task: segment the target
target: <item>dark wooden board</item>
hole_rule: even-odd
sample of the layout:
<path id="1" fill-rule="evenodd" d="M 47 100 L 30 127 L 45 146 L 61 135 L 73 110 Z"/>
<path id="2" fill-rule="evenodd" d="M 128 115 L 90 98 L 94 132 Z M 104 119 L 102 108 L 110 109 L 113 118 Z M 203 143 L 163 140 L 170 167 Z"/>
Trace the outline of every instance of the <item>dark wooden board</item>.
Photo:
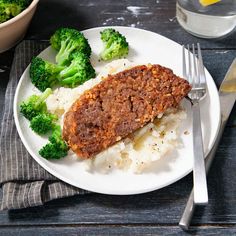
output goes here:
<path id="1" fill-rule="evenodd" d="M 187 233 L 183 231 L 176 226 L 158 226 L 146 225 L 138 226 L 134 225 L 132 226 L 128 225 L 124 225 L 100 226 L 80 226 L 75 225 L 66 227 L 65 226 L 37 227 L 22 227 L 4 228 L 0 228 L 0 236 L 16 236 L 33 236 L 38 235 L 49 236 L 70 235 L 68 236 L 86 235 L 90 236 L 97 235 L 105 236 L 107 235 L 118 236 L 122 235 L 143 236 L 143 235 L 168 236 L 180 235 L 185 236 L 189 235 L 222 236 L 222 235 L 233 236 L 236 234 L 236 226 L 228 226 L 230 227 L 222 226 L 208 226 L 194 227 Z"/>
<path id="2" fill-rule="evenodd" d="M 91 194 L 83 196 L 78 196 L 52 201 L 43 206 L 26 209 L 0 212 L 0 235 L 33 235 L 145 235 L 236 235 L 236 206 L 235 202 L 236 194 L 236 177 L 235 173 L 236 165 L 236 118 L 236 106 L 235 106 L 217 152 L 216 158 L 210 171 L 208 180 L 209 192 L 209 204 L 205 207 L 197 207 L 193 221 L 193 228 L 188 234 L 180 230 L 178 226 L 179 219 L 183 211 L 190 191 L 192 187 L 192 174 L 165 188 L 149 193 L 130 196 L 112 196 L 97 194 Z M 50 36 L 60 26 L 76 27 L 80 30 L 101 26 L 116 25 L 136 27 L 156 32 L 182 44 L 200 42 L 203 49 L 203 56 L 205 65 L 211 74 L 218 88 L 228 68 L 236 55 L 236 31 L 226 38 L 215 40 L 209 40 L 196 38 L 187 33 L 179 26 L 175 16 L 175 0 L 151 0 L 147 1 L 135 0 L 122 0 L 118 1 L 104 0 L 40 0 L 39 6 L 27 33 L 25 38 L 33 40 L 48 40 Z M 0 54 L 0 108 L 4 103 L 4 96 L 9 76 L 14 50 L 12 49 L 7 52 Z M 132 7 L 139 7 L 140 14 L 132 14 Z M 0 122 L 2 114 L 2 109 L 0 110 Z"/>
<path id="3" fill-rule="evenodd" d="M 50 36 L 57 28 L 62 26 L 75 27 L 82 30 L 94 27 L 107 26 L 113 26 L 117 25 L 124 26 L 130 26 L 153 31 L 161 34 L 182 44 L 200 42 L 204 48 L 236 48 L 236 31 L 226 38 L 211 40 L 197 38 L 189 34 L 180 27 L 175 17 L 176 7 L 176 1 L 170 0 L 150 0 L 146 1 L 136 0 L 132 0 L 128 1 L 124 0 L 115 1 L 107 0 L 72 0 L 68 1 L 62 0 L 41 0 L 38 9 L 27 34 L 25 38 L 32 39 L 48 39 Z M 132 7 L 139 7 L 137 15 Z"/>

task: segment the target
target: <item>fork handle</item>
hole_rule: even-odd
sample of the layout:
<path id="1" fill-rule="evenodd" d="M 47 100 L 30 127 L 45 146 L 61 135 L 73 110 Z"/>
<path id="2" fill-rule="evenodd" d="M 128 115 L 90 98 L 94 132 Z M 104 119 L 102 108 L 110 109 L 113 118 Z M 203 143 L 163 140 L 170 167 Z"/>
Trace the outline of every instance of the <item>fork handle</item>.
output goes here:
<path id="1" fill-rule="evenodd" d="M 195 209 L 195 205 L 193 201 L 193 190 L 194 192 L 193 188 L 190 194 L 185 208 L 179 223 L 179 225 L 182 229 L 187 230 L 189 229 L 189 226 Z M 214 158 L 224 130 L 225 125 L 227 120 L 223 121 L 221 121 L 221 124 L 219 132 L 214 144 L 210 152 L 206 158 L 205 160 L 206 172 L 208 173 Z"/>
<path id="2" fill-rule="evenodd" d="M 194 193 L 194 202 L 195 204 L 204 205 L 208 203 L 208 195 L 206 178 L 206 174 L 204 158 L 204 153 L 202 139 L 201 121 L 200 114 L 200 107 L 198 102 L 194 102 L 192 106 L 193 118 L 193 150 L 194 154 L 193 169 Z"/>

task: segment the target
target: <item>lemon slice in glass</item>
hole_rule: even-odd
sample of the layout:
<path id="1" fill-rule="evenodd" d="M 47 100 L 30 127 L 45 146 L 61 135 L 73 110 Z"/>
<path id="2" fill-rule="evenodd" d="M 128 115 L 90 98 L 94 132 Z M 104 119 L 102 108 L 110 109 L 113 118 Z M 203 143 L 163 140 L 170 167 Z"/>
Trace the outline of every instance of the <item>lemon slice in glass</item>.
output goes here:
<path id="1" fill-rule="evenodd" d="M 220 0 L 199 0 L 200 4 L 204 6 L 208 6 L 216 3 L 222 1 Z"/>

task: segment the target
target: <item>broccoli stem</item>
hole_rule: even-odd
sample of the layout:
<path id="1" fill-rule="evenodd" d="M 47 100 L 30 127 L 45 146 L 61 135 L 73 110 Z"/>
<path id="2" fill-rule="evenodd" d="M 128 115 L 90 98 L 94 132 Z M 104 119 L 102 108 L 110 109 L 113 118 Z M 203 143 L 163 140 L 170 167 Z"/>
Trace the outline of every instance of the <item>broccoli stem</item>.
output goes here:
<path id="1" fill-rule="evenodd" d="M 52 89 L 51 88 L 47 88 L 39 97 L 39 98 L 36 103 L 36 106 L 38 106 L 47 99 L 48 96 L 52 94 Z"/>
<path id="2" fill-rule="evenodd" d="M 70 39 L 66 39 L 68 40 L 62 41 L 60 50 L 59 51 L 57 55 L 56 56 L 56 61 L 59 65 L 63 65 L 67 64 L 69 56 L 69 54 L 76 48 L 72 45 L 74 44 L 72 40 L 71 42 Z"/>
<path id="3" fill-rule="evenodd" d="M 86 80 L 84 79 L 83 81 L 81 77 L 81 79 L 79 79 L 79 76 L 75 74 L 76 75 L 73 75 L 69 77 L 68 77 L 65 79 L 60 80 L 60 84 L 63 85 L 68 85 L 73 88 L 74 87 L 78 84 L 80 84 Z"/>
<path id="4" fill-rule="evenodd" d="M 68 67 L 66 68 L 60 72 L 59 76 L 60 78 L 64 78 L 72 76 L 78 72 L 78 68 L 76 67 L 74 67 L 70 68 L 72 67 Z"/>

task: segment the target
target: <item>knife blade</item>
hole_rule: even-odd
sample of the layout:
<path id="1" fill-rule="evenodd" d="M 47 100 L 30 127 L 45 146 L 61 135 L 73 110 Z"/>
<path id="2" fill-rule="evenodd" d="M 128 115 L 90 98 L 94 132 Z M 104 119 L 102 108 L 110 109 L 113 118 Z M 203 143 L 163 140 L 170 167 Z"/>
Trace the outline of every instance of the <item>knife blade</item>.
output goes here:
<path id="1" fill-rule="evenodd" d="M 227 72 L 223 81 L 219 89 L 219 93 L 221 112 L 221 123 L 219 131 L 217 137 L 211 150 L 205 159 L 206 170 L 207 174 L 209 170 L 213 160 L 214 160 L 215 154 L 221 138 L 228 119 L 234 105 L 236 98 L 236 58 L 235 58 Z M 193 188 L 192 190 L 189 197 L 184 211 L 180 220 L 179 225 L 183 230 L 188 230 L 195 208 L 193 193 Z"/>

